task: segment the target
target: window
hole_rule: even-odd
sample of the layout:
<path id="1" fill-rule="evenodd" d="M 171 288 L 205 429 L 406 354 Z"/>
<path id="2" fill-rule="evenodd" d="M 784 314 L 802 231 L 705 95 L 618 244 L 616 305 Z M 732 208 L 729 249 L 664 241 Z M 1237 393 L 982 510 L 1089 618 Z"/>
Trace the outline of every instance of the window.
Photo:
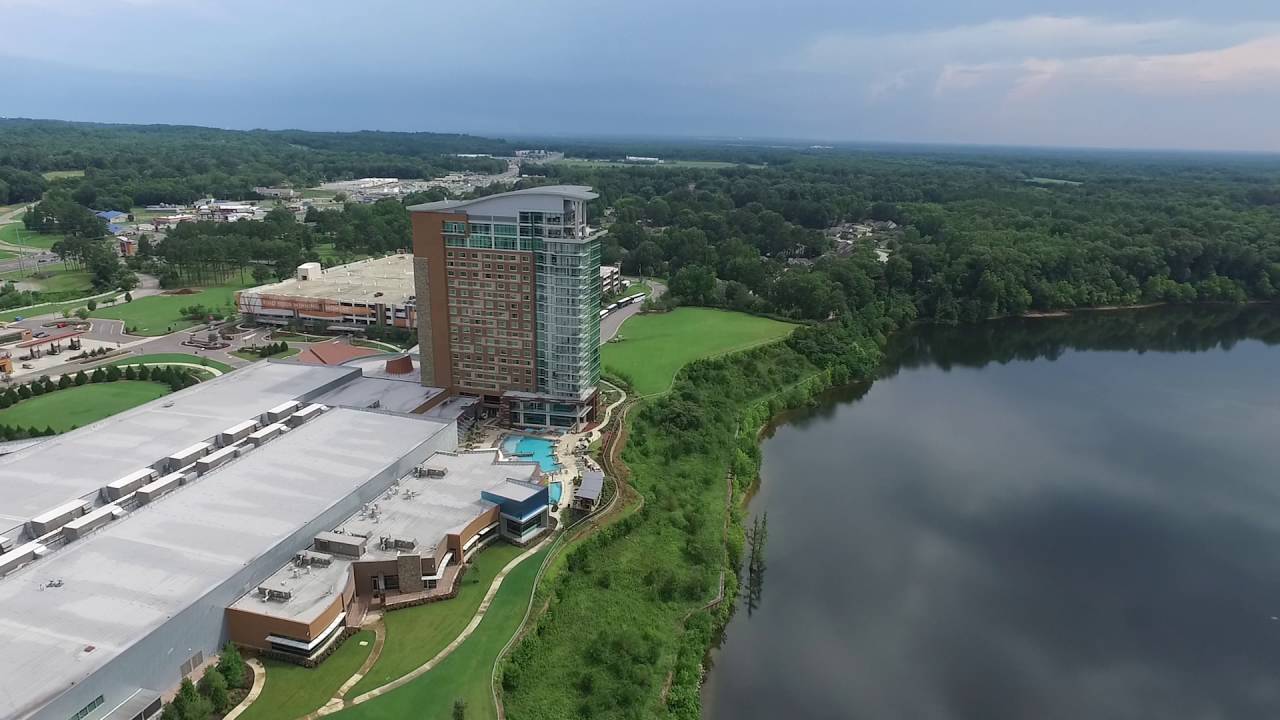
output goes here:
<path id="1" fill-rule="evenodd" d="M 104 695 L 99 695 L 87 705 L 71 717 L 71 720 L 81 720 L 89 715 L 94 710 L 103 704 L 104 704 Z"/>

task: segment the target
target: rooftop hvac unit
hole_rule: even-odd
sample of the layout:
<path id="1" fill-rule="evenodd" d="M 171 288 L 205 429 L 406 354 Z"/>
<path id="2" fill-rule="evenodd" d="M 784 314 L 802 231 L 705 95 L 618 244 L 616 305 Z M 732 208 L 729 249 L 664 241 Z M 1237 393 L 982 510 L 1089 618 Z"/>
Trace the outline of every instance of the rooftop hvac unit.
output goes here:
<path id="1" fill-rule="evenodd" d="M 268 599 L 280 601 L 286 601 L 292 598 L 292 594 L 290 591 L 286 590 L 268 589 Z"/>

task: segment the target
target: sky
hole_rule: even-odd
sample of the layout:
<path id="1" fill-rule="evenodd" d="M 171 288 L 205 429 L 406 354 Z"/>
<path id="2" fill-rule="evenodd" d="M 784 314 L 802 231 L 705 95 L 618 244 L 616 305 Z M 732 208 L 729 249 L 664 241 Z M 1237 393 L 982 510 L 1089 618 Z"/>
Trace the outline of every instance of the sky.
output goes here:
<path id="1" fill-rule="evenodd" d="M 180 123 L 235 128 L 367 129 L 474 133 L 493 136 L 552 135 L 743 137 L 850 141 L 1280 151 L 1280 5 L 1272 0 L 651 0 L 640 2 L 568 0 L 266 0 L 0 0 L 0 116 L 140 123 Z"/>

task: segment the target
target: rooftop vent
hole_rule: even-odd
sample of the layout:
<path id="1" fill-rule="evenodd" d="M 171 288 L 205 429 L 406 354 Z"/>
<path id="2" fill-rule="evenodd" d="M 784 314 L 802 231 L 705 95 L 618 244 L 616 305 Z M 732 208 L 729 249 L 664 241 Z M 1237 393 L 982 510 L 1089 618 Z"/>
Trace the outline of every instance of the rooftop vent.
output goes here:
<path id="1" fill-rule="evenodd" d="M 414 370 L 412 359 L 406 354 L 386 360 L 385 368 L 386 374 L 396 375 L 411 374 Z"/>

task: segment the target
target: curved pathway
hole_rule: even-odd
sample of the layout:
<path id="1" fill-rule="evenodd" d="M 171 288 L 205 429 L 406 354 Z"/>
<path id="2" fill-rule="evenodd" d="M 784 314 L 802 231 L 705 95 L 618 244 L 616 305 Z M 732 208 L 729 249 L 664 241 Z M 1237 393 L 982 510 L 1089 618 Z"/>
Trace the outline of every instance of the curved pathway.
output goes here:
<path id="1" fill-rule="evenodd" d="M 265 667 L 255 657 L 245 661 L 253 670 L 253 684 L 249 692 L 244 699 L 223 718 L 223 720 L 235 720 L 259 697 L 265 685 L 266 679 Z"/>

